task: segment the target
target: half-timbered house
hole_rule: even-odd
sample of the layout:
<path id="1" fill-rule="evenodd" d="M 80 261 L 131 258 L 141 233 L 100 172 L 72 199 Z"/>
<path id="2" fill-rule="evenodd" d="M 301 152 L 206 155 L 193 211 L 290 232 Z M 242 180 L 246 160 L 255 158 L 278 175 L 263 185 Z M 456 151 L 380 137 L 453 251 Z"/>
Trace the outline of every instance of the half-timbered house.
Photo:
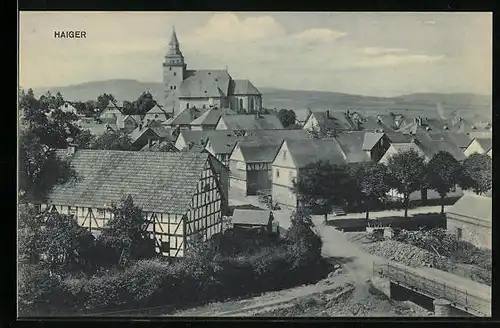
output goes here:
<path id="1" fill-rule="evenodd" d="M 55 187 L 49 194 L 47 200 L 41 204 L 41 209 L 72 215 L 80 225 L 98 233 L 112 217 L 110 210 L 112 204 L 116 204 L 125 196 L 132 196 L 134 204 L 142 208 L 145 222 L 144 229 L 149 232 L 150 238 L 154 240 L 157 253 L 170 257 L 183 257 L 196 239 L 204 241 L 222 230 L 222 204 L 223 193 L 213 165 L 214 158 L 206 153 L 174 152 L 147 152 L 96 150 L 62 150 L 57 153 L 69 159 L 77 174 L 76 180 Z"/>

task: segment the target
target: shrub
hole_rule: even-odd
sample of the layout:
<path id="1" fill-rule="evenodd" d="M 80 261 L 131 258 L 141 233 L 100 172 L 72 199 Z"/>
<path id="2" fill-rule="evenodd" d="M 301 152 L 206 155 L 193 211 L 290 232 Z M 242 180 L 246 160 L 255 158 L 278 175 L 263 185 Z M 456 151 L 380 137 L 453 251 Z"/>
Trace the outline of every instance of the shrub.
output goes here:
<path id="1" fill-rule="evenodd" d="M 19 287 L 18 291 L 19 311 L 20 315 L 53 315 L 68 310 L 68 306 L 67 302 L 71 295 L 59 276 L 51 275 L 49 271 L 37 265 L 24 265 L 19 268 Z"/>

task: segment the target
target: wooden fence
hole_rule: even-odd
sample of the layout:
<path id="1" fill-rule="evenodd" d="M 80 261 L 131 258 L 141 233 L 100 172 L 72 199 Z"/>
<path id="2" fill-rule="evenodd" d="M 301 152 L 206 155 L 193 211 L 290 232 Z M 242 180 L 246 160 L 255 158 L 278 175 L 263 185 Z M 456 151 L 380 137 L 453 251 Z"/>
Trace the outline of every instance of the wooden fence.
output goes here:
<path id="1" fill-rule="evenodd" d="M 418 274 L 407 269 L 387 263 L 385 264 L 374 265 L 374 271 L 378 276 L 388 278 L 391 282 L 395 282 L 409 289 L 430 297 L 436 299 L 440 298 L 445 299 L 451 302 L 453 307 L 477 316 L 491 316 L 491 301 L 477 295 L 466 289 L 458 288 L 454 285 L 447 284 Z"/>

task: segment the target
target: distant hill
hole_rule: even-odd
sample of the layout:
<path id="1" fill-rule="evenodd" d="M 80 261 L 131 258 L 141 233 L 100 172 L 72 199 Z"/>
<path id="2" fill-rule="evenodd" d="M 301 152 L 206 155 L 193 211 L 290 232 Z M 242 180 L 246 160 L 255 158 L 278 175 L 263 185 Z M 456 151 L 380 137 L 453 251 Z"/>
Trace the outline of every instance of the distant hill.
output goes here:
<path id="1" fill-rule="evenodd" d="M 439 105 L 446 113 L 459 112 L 461 116 L 478 115 L 491 119 L 491 96 L 461 93 L 454 94 L 418 93 L 389 98 L 346 94 L 342 93 L 318 91 L 288 90 L 262 87 L 258 89 L 263 93 L 263 105 L 267 108 L 284 108 L 301 109 L 305 108 L 342 110 L 353 109 L 368 112 L 377 112 L 389 110 L 405 110 L 436 113 Z M 127 100 L 131 101 L 136 100 L 143 91 L 147 90 L 158 100 L 162 99 L 163 89 L 162 82 L 142 82 L 130 79 L 118 79 L 114 80 L 96 81 L 67 86 L 33 89 L 37 97 L 49 90 L 54 93 L 58 91 L 68 100 L 77 101 L 84 101 L 94 99 L 104 93 L 112 93 L 116 99 L 123 101 Z"/>

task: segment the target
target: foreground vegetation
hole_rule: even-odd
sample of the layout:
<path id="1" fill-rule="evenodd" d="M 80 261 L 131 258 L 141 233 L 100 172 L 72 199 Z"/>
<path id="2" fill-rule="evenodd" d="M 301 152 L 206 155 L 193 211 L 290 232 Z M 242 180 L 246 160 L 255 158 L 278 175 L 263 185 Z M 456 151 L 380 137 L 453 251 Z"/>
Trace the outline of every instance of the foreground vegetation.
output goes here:
<path id="1" fill-rule="evenodd" d="M 208 242 L 197 245 L 188 252 L 185 258 L 170 263 L 153 255 L 136 254 L 124 268 L 116 262 L 117 256 L 107 258 L 108 263 L 102 259 L 106 250 L 112 253 L 104 239 L 111 240 L 117 245 L 127 238 L 119 235 L 103 237 L 108 233 L 104 232 L 96 239 L 81 245 L 88 235 L 81 228 L 60 217 L 57 230 L 50 227 L 37 237 L 42 240 L 35 249 L 41 254 L 29 254 L 28 247 L 21 248 L 25 251 L 19 267 L 19 303 L 21 315 L 59 315 L 97 313 L 162 305 L 180 307 L 287 288 L 306 283 L 316 282 L 328 273 L 328 266 L 321 256 L 322 241 L 311 229 L 310 217 L 300 211 L 293 216 L 291 228 L 283 239 L 250 231 L 246 232 L 230 230 L 215 236 Z M 32 238 L 26 237 L 23 244 L 28 245 Z M 118 219 L 112 225 L 115 232 Z M 136 234 L 135 243 L 142 238 Z M 61 243 L 63 239 L 70 243 Z M 51 239 L 55 242 L 46 242 Z"/>

